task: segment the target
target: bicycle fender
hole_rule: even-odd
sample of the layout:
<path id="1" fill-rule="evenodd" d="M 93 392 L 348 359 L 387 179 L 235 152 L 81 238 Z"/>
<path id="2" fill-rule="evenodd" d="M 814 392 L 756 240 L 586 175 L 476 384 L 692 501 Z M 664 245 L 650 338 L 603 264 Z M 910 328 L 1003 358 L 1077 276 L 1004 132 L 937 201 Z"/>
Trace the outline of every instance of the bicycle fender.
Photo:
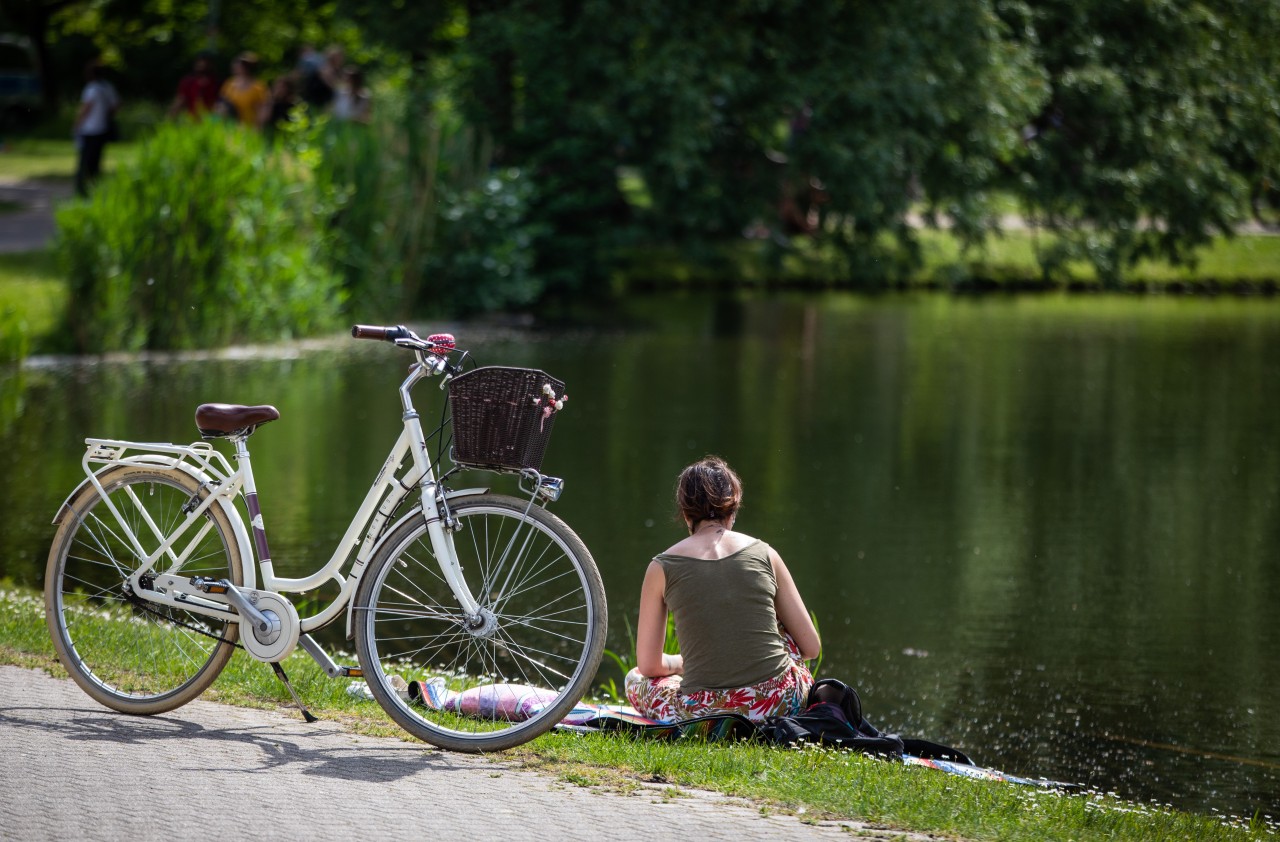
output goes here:
<path id="1" fill-rule="evenodd" d="M 124 465 L 127 461 L 130 465 L 155 465 L 159 467 L 174 467 L 171 460 L 162 461 L 160 457 L 155 457 L 148 459 L 144 454 L 116 463 L 108 464 L 95 472 L 95 476 L 99 477 L 99 481 L 108 472 Z M 87 476 L 72 491 L 65 499 L 59 508 L 52 522 L 54 526 L 59 526 L 70 509 L 71 501 L 77 497 L 90 482 Z"/>
<path id="2" fill-rule="evenodd" d="M 370 560 L 377 557 L 388 537 L 396 532 L 397 528 L 407 521 L 423 515 L 420 507 L 415 507 L 385 529 L 370 553 Z M 348 639 L 353 638 L 354 595 L 359 579 L 367 565 L 362 565 L 355 568 L 348 580 L 352 596 L 347 605 L 345 632 Z M 451 490 L 445 493 L 446 501 L 464 497 L 475 496 L 489 493 L 491 489 L 486 487 L 476 487 L 463 489 Z"/>
<path id="3" fill-rule="evenodd" d="M 244 587 L 257 588 L 256 567 L 253 562 L 254 557 L 248 532 L 233 501 L 219 497 L 214 504 L 221 507 L 231 525 L 235 541 L 240 555 Z M 141 454 L 106 465 L 94 473 L 101 484 L 110 472 L 125 467 L 156 467 L 181 470 L 201 484 L 207 483 L 214 484 L 208 476 L 188 464 L 152 454 Z M 59 508 L 52 524 L 58 527 L 71 510 L 71 503 L 87 487 L 91 486 L 91 480 L 86 476 L 68 496 Z"/>

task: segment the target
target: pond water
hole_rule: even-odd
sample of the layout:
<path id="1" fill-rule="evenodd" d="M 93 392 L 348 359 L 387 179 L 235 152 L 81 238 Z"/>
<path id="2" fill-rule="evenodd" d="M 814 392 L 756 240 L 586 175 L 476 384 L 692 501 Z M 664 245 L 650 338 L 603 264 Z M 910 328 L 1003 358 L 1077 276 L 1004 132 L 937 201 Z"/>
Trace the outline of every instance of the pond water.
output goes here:
<path id="1" fill-rule="evenodd" d="M 737 528 L 764 537 L 782 553 L 819 622 L 826 650 L 820 671 L 859 686 L 868 717 L 882 728 L 956 745 L 985 765 L 1068 781 L 1201 812 L 1280 815 L 1280 446 L 1277 442 L 1280 301 L 1050 297 L 823 296 L 641 297 L 608 329 L 523 333 L 478 326 L 453 328 L 483 363 L 541 367 L 567 382 L 571 400 L 558 422 L 543 469 L 567 480 L 557 511 L 591 546 L 609 591 L 611 649 L 626 650 L 646 561 L 680 537 L 670 498 L 678 469 L 709 451 L 724 455 L 743 475 L 747 498 Z M 0 579 L 39 587 L 56 507 L 78 480 L 84 436 L 187 441 L 195 437 L 191 411 L 199 401 L 274 402 L 284 416 L 251 441 L 278 574 L 299 575 L 327 559 L 399 428 L 396 387 L 408 358 L 386 345 L 335 341 L 233 358 L 31 363 L 0 378 Z M 440 396 L 428 385 L 419 406 Z"/>

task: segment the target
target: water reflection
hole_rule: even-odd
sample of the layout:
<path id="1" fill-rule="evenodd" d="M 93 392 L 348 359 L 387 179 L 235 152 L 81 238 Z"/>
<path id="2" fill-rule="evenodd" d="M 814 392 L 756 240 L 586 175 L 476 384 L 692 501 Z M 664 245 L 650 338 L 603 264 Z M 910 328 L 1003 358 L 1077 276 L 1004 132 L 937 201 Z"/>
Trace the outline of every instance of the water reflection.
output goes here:
<path id="1" fill-rule="evenodd" d="M 1280 353 L 1280 305 L 1276 302 L 1039 298 L 957 300 L 939 296 L 867 298 L 833 295 L 790 298 L 650 298 L 631 303 L 627 329 L 523 336 L 463 327 L 458 333 L 486 362 L 538 366 L 566 380 L 572 400 L 558 421 L 546 468 L 568 480 L 558 511 L 593 549 L 610 593 L 613 648 L 625 648 L 624 617 L 634 617 L 644 563 L 678 536 L 669 496 L 678 469 L 708 451 L 728 457 L 748 484 L 740 528 L 763 535 L 784 554 L 819 621 L 827 648 L 823 671 L 860 686 L 869 715 L 883 726 L 956 744 L 985 763 L 1197 809 L 1280 814 L 1280 621 L 1270 607 L 1279 598 L 1280 452 L 1271 433 L 1280 401 L 1272 384 Z M 0 377 L 0 506 L 0 576 L 35 585 L 40 580 L 55 506 L 77 481 L 84 435 L 189 440 L 193 406 L 204 400 L 276 403 L 284 417 L 253 438 L 255 465 L 279 574 L 298 576 L 327 559 L 399 428 L 396 387 L 405 362 L 385 347 L 340 341 L 329 347 L 284 358 L 33 367 Z"/>

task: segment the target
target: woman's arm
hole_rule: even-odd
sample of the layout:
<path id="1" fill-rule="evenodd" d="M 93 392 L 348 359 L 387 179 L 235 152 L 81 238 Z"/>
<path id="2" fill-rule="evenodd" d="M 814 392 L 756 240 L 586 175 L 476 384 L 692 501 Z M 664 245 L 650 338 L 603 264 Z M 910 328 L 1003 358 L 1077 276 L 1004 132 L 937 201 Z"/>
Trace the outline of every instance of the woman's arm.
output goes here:
<path id="1" fill-rule="evenodd" d="M 797 644 L 802 658 L 807 660 L 817 657 L 821 650 L 821 643 L 816 629 L 787 567 L 777 552 L 770 548 L 770 556 L 777 586 L 777 592 L 775 598 L 775 609 L 781 623 Z"/>
<path id="2" fill-rule="evenodd" d="M 683 673 L 683 664 L 681 655 L 670 655 L 663 652 L 666 633 L 667 608 L 664 597 L 665 577 L 661 565 L 654 560 L 648 566 L 642 587 L 636 639 L 636 665 L 642 675 L 653 678 Z"/>

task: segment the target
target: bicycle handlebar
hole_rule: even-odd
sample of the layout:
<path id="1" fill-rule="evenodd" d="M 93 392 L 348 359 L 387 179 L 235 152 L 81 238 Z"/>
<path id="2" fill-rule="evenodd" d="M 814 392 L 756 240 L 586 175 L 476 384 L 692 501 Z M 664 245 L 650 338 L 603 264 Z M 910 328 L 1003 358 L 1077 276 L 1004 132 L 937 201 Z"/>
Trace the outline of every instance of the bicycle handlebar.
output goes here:
<path id="1" fill-rule="evenodd" d="M 387 327 L 364 325 L 352 325 L 351 334 L 356 339 L 380 340 L 393 342 L 398 339 L 410 337 L 413 333 L 403 326 Z"/>
<path id="2" fill-rule="evenodd" d="M 398 346 L 412 349 L 417 352 L 434 355 L 442 361 L 447 360 L 448 355 L 456 350 L 456 342 L 453 334 L 443 333 L 433 334 L 424 339 L 420 337 L 413 331 L 403 325 L 391 327 L 385 326 L 353 325 L 351 333 L 354 338 L 385 341 L 392 342 Z"/>

